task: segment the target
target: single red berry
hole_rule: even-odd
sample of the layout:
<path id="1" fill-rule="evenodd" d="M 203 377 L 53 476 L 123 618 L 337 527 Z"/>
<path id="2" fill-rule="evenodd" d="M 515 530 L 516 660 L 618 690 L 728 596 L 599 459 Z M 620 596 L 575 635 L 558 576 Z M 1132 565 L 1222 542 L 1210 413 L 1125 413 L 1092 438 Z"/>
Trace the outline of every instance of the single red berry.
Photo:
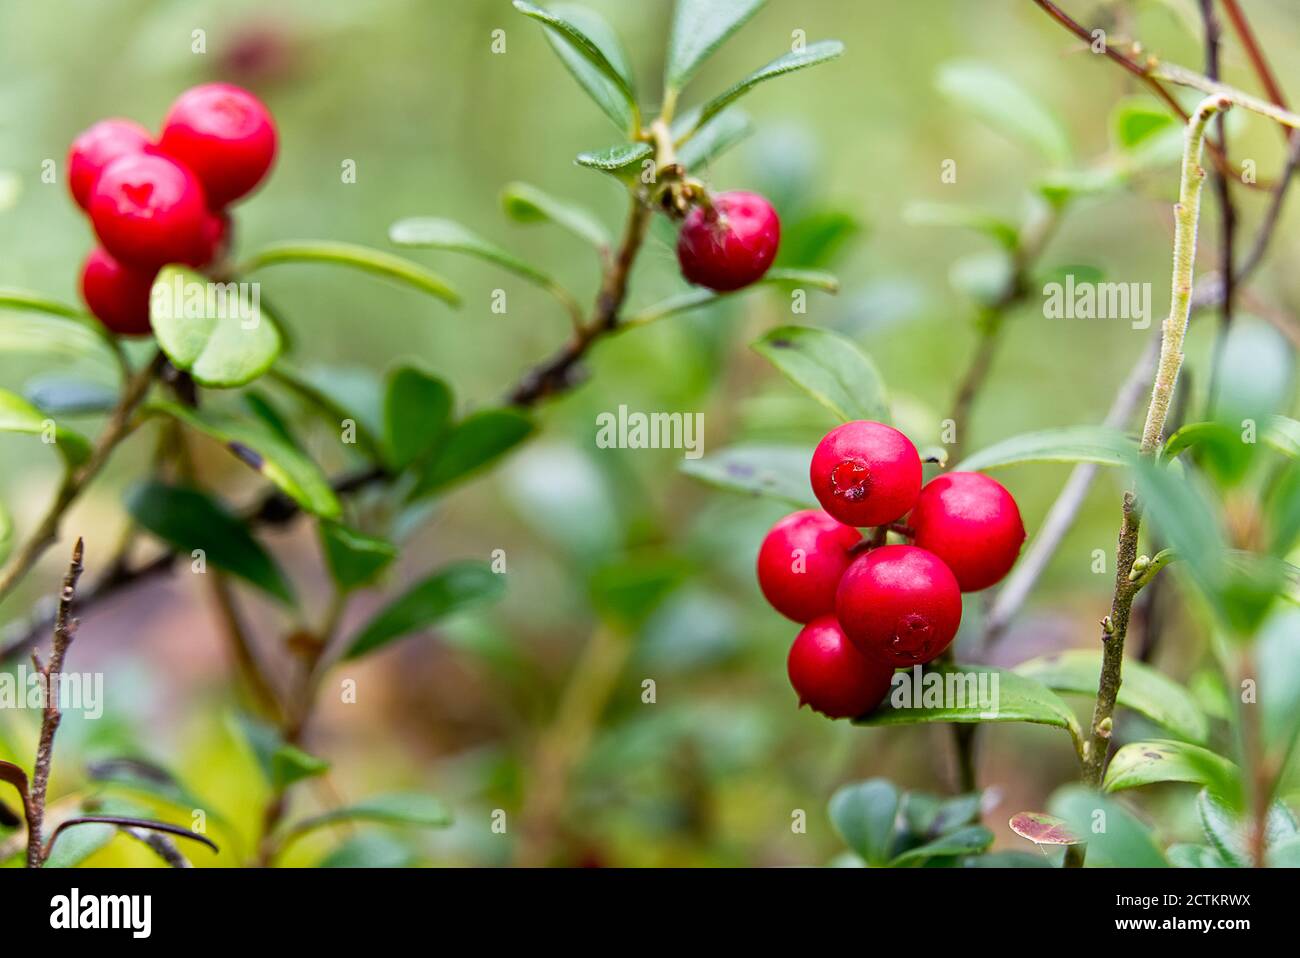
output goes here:
<path id="1" fill-rule="evenodd" d="M 215 208 L 220 208 L 252 191 L 263 179 L 273 163 L 277 148 L 277 134 L 270 112 L 262 102 L 246 90 L 230 84 L 212 83 L 194 87 L 181 94 L 167 113 L 159 140 L 159 149 L 193 170 L 203 185 L 209 203 Z"/>
<path id="2" fill-rule="evenodd" d="M 989 587 L 1002 579 L 1015 563 L 1025 537 L 1025 531 L 1016 502 L 1004 486 L 983 474 L 970 472 L 952 472 L 934 478 L 921 490 L 909 522 L 915 533 L 915 545 L 933 552 L 949 566 L 963 591 L 976 591 Z"/>
<path id="3" fill-rule="evenodd" d="M 737 191 L 712 196 L 711 209 L 697 206 L 689 212 L 680 231 L 677 252 L 683 275 L 689 282 L 719 291 L 732 291 L 746 286 L 763 277 L 775 258 L 780 238 L 780 221 L 775 211 L 763 196 Z"/>
<path id="4" fill-rule="evenodd" d="M 921 488 L 922 470 L 920 459 L 915 447 L 905 435 L 892 427 L 874 421 L 851 421 L 833 429 L 820 441 L 813 454 L 810 470 L 812 489 L 824 509 L 833 517 L 846 524 L 860 527 L 884 525 L 900 518 L 911 509 Z"/>
<path id="5" fill-rule="evenodd" d="M 794 641 L 787 659 L 788 675 L 802 705 L 807 705 L 831 718 L 854 718 L 867 714 L 882 702 L 889 691 L 894 669 L 881 660 L 864 655 L 850 642 L 833 615 L 826 615 L 806 624 Z"/>
<path id="6" fill-rule="evenodd" d="M 100 121 L 81 133 L 73 142 L 68 155 L 68 178 L 70 190 L 75 201 L 84 211 L 89 209 L 90 196 L 104 168 L 114 160 L 122 156 L 144 152 L 150 146 L 150 133 L 138 124 L 128 119 L 113 118 Z"/>
<path id="7" fill-rule="evenodd" d="M 151 330 L 149 319 L 151 288 L 158 269 L 141 270 L 121 263 L 97 246 L 90 253 L 83 264 L 80 282 L 82 297 L 90 311 L 111 331 L 117 334 L 131 336 L 148 334 Z"/>
<path id="8" fill-rule="evenodd" d="M 190 170 L 166 157 L 149 153 L 120 157 L 104 169 L 91 195 L 89 213 L 96 233 L 105 249 L 120 261 L 142 268 L 158 267 L 170 262 L 193 262 L 201 259 L 211 240 L 206 228 L 209 218 L 202 187 Z"/>
<path id="9" fill-rule="evenodd" d="M 774 525 L 765 538 L 758 553 L 757 570 L 759 585 L 768 602 L 781 614 L 797 622 L 805 623 L 833 611 L 836 591 L 841 576 L 853 559 L 850 550 L 861 541 L 861 534 L 852 527 L 841 524 L 821 510 L 803 510 L 784 517 Z"/>
<path id="10" fill-rule="evenodd" d="M 887 544 L 857 558 L 842 577 L 837 593 L 836 612 L 845 632 L 861 652 L 899 667 L 926 663 L 941 653 L 956 635 L 961 620 L 962 602 L 958 582 L 949 568 L 932 552 L 913 546 Z"/>

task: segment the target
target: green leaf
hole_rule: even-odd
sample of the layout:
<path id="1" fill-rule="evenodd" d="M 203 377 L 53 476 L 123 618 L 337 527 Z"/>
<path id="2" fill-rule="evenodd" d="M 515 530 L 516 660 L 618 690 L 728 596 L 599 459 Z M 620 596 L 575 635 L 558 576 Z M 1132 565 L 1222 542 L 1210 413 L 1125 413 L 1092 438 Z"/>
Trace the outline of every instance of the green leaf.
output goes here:
<path id="1" fill-rule="evenodd" d="M 773 329 L 753 344 L 752 348 L 778 368 L 785 376 L 842 420 L 865 420 L 890 421 L 883 381 L 873 361 L 852 342 L 839 334 L 813 327 L 786 326 Z"/>
<path id="2" fill-rule="evenodd" d="M 267 782 L 277 791 L 282 790 L 299 781 L 322 774 L 329 769 L 330 763 L 307 753 L 301 749 L 284 741 L 278 730 L 266 723 L 248 716 L 235 716 L 235 724 L 241 736 L 248 744 Z"/>
<path id="3" fill-rule="evenodd" d="M 1209 732 L 1208 720 L 1189 691 L 1158 671 L 1136 660 L 1126 659 L 1118 699 L 1120 705 L 1138 712 L 1167 729 L 1192 742 L 1202 744 L 1207 740 Z M 1095 696 L 1101 667 L 1101 651 L 1077 649 L 1052 654 L 1022 663 L 1014 668 L 1017 673 L 1037 681 L 1056 691 Z"/>
<path id="4" fill-rule="evenodd" d="M 416 862 L 416 856 L 409 847 L 409 843 L 382 833 L 360 833 L 345 841 L 317 863 L 316 868 L 407 868 Z"/>
<path id="5" fill-rule="evenodd" d="M 201 549 L 207 562 L 238 577 L 287 604 L 295 602 L 292 587 L 272 557 L 256 540 L 246 525 L 214 499 L 196 489 L 168 485 L 158 481 L 146 481 L 136 485 L 127 493 L 126 506 L 135 522 L 182 553 L 188 554 Z"/>
<path id="6" fill-rule="evenodd" d="M 1082 838 L 1086 843 L 1089 864 L 1114 867 L 1137 868 L 1167 867 L 1167 863 L 1161 854 L 1149 829 L 1116 801 L 1077 784 L 1059 789 L 1049 803 L 1050 813 L 1064 820 L 1070 832 Z"/>
<path id="7" fill-rule="evenodd" d="M 1048 814 L 1037 812 L 1021 812 L 1013 816 L 1009 821 L 1009 826 L 1014 833 L 1037 845 L 1075 845 L 1081 841 L 1064 820 Z"/>
<path id="8" fill-rule="evenodd" d="M 1239 770 L 1233 763 L 1211 751 L 1199 746 L 1173 740 L 1151 740 L 1129 743 L 1120 748 L 1110 760 L 1106 770 L 1103 787 L 1106 791 L 1111 792 L 1163 782 L 1188 782 L 1208 786 L 1218 795 L 1239 789 Z"/>
<path id="9" fill-rule="evenodd" d="M 244 297 L 239 284 L 212 282 L 196 272 L 182 267 L 167 266 L 160 271 L 153 285 L 150 302 L 150 323 L 160 347 L 174 366 L 191 374 L 197 383 L 214 388 L 228 388 L 246 384 L 266 372 L 281 352 L 282 342 L 276 325 L 254 302 Z"/>
<path id="10" fill-rule="evenodd" d="M 319 526 L 320 538 L 327 565 L 334 580 L 342 590 L 348 591 L 370 583 L 397 557 L 397 549 L 388 541 L 367 535 L 335 522 L 322 521 Z"/>
<path id="11" fill-rule="evenodd" d="M 574 77 L 613 122 L 626 132 L 633 132 L 639 124 L 639 115 L 628 62 L 616 35 L 606 22 L 593 11 L 576 5 L 559 5 L 546 10 L 524 0 L 514 0 L 515 9 L 543 24 L 553 48 Z"/>
<path id="12" fill-rule="evenodd" d="M 665 87 L 670 91 L 681 91 L 704 62 L 735 32 L 749 20 L 764 4 L 766 0 L 677 0 L 671 30 L 665 72 Z"/>
<path id="13" fill-rule="evenodd" d="M 290 825 L 286 832 L 296 836 L 340 822 L 366 822 L 397 826 L 406 825 L 428 828 L 445 828 L 452 824 L 452 816 L 445 804 L 435 797 L 422 793 L 393 793 L 374 796 L 351 805 L 334 809 Z"/>
<path id="14" fill-rule="evenodd" d="M 678 125 L 674 124 L 673 134 L 680 144 L 677 150 L 677 161 L 688 170 L 694 170 L 707 165 L 753 133 L 753 126 L 748 117 L 739 109 L 730 109 L 722 112 L 703 125 L 698 125 L 698 112 L 694 111 L 685 117 L 679 134 Z"/>
<path id="15" fill-rule="evenodd" d="M 381 460 L 385 454 L 378 436 L 383 427 L 380 409 L 382 405 L 379 381 L 366 370 L 358 376 L 352 369 L 344 367 L 314 367 L 306 373 L 290 367 L 282 360 L 273 367 L 269 374 L 274 380 L 301 399 L 311 411 L 315 412 L 334 430 L 340 430 L 347 420 L 355 424 L 355 436 L 358 448 L 373 460 Z"/>
<path id="16" fill-rule="evenodd" d="M 1001 218 L 974 208 L 945 203 L 919 202 L 908 205 L 903 212 L 903 220 L 910 225 L 968 229 L 987 235 L 1008 250 L 1014 250 L 1019 244 L 1019 231 L 1015 225 Z"/>
<path id="17" fill-rule="evenodd" d="M 41 318 L 27 323 L 15 316 L 5 315 L 0 327 L 0 351 L 48 353 L 71 356 L 114 354 L 119 350 L 113 336 L 98 320 L 77 308 L 32 291 L 9 287 L 0 287 L 0 313 L 15 312 L 38 314 Z"/>
<path id="18" fill-rule="evenodd" d="M 790 52 L 772 61 L 749 75 L 718 96 L 707 102 L 701 110 L 697 123 L 705 123 L 722 112 L 725 108 L 763 82 L 802 69 L 838 58 L 844 51 L 844 46 L 840 41 L 828 40 L 811 44 L 801 50 Z"/>
<path id="19" fill-rule="evenodd" d="M 1197 798 L 1197 810 L 1206 839 L 1224 861 L 1231 866 L 1246 867 L 1252 864 L 1251 847 L 1252 823 L 1245 821 L 1223 801 L 1211 794 L 1210 789 L 1202 789 Z M 1283 803 L 1274 801 L 1270 806 L 1265 823 L 1265 844 L 1267 850 L 1294 840 L 1297 835 L 1297 823 L 1289 810 Z"/>
<path id="20" fill-rule="evenodd" d="M 389 238 L 396 246 L 443 249 L 477 257 L 495 264 L 539 286 L 551 288 L 557 284 L 551 277 L 453 220 L 431 217 L 414 217 L 398 221 L 390 227 Z"/>
<path id="21" fill-rule="evenodd" d="M 1115 106 L 1110 117 L 1113 143 L 1120 149 L 1131 152 L 1163 133 L 1175 131 L 1181 136 L 1181 126 L 1165 106 L 1148 97 L 1134 97 L 1122 101 Z"/>
<path id="22" fill-rule="evenodd" d="M 484 563 L 467 561 L 452 564 L 421 581 L 375 616 L 352 640 L 344 656 L 348 660 L 356 659 L 409 634 L 430 627 L 448 616 L 484 602 L 497 599 L 504 591 L 504 581 Z"/>
<path id="23" fill-rule="evenodd" d="M 245 273 L 267 266 L 286 263 L 325 263 L 345 266 L 390 279 L 428 293 L 455 307 L 461 303 L 460 295 L 442 278 L 418 264 L 386 252 L 348 243 L 317 241 L 296 241 L 274 244 L 263 248 L 242 265 L 240 272 Z"/>
<path id="24" fill-rule="evenodd" d="M 829 802 L 829 814 L 833 825 L 845 843 L 871 865 L 880 866 L 887 863 L 900 801 L 898 791 L 892 783 L 884 779 L 877 778 L 842 787 L 835 792 Z"/>
<path id="25" fill-rule="evenodd" d="M 1104 465 L 1127 465 L 1136 451 L 1136 444 L 1118 431 L 1099 426 L 1081 425 L 1056 428 L 1017 435 L 993 444 L 968 457 L 953 469 L 963 471 L 977 471 L 1014 464 L 1039 461 L 1062 462 L 1092 462 Z"/>
<path id="26" fill-rule="evenodd" d="M 1204 845 L 1188 844 L 1176 844 L 1170 846 L 1165 853 L 1171 865 L 1180 868 L 1222 868 L 1228 866 L 1214 849 Z"/>
<path id="27" fill-rule="evenodd" d="M 915 835 L 927 839 L 946 834 L 977 820 L 979 814 L 982 796 L 977 792 L 942 800 L 927 794 L 916 792 L 908 792 L 904 801 L 904 814 L 909 830 Z"/>
<path id="28" fill-rule="evenodd" d="M 1070 158 L 1072 150 L 1065 127 L 1059 118 L 1019 84 L 989 65 L 970 61 L 948 63 L 939 70 L 936 87 L 960 108 L 1014 139 L 1037 149 L 1051 162 L 1064 165 Z"/>
<path id="29" fill-rule="evenodd" d="M 1269 418 L 1267 426 L 1263 433 L 1262 438 L 1277 450 L 1292 458 L 1300 458 L 1300 421 L 1280 415 L 1274 415 Z"/>
<path id="30" fill-rule="evenodd" d="M 240 420 L 226 414 L 205 410 L 195 410 L 167 401 L 157 401 L 149 404 L 148 411 L 168 415 L 197 430 L 225 444 L 232 453 L 271 482 L 308 512 L 331 519 L 340 517 L 341 506 L 328 481 L 317 465 L 275 433 L 259 422 Z"/>
<path id="31" fill-rule="evenodd" d="M 624 181 L 635 180 L 640 172 L 642 162 L 653 155 L 653 148 L 646 143 L 616 145 L 599 151 L 592 151 L 580 153 L 575 160 L 578 165 L 606 172 Z"/>
<path id="32" fill-rule="evenodd" d="M 118 393 L 115 388 L 104 383 L 80 377 L 65 376 L 54 374 L 35 377 L 24 384 L 23 396 L 41 411 L 51 416 L 76 416 L 108 413 L 118 402 Z"/>
<path id="33" fill-rule="evenodd" d="M 612 240 L 603 224 L 589 211 L 583 207 L 554 198 L 549 194 L 529 184 L 521 182 L 513 182 L 506 185 L 501 194 L 502 205 L 507 215 L 519 223 L 535 223 L 549 221 L 599 249 L 611 247 Z"/>
<path id="34" fill-rule="evenodd" d="M 390 460 L 394 468 L 400 471 L 419 461 L 427 459 L 445 436 L 450 425 L 453 398 L 450 387 L 441 379 L 412 366 L 400 366 L 389 375 L 385 397 L 385 436 Z"/>
<path id="35" fill-rule="evenodd" d="M 895 678 L 895 688 L 877 710 L 856 720 L 855 724 L 870 726 L 890 726 L 940 722 L 976 723 L 983 722 L 1026 722 L 1057 727 L 1067 730 L 1077 742 L 1081 732 L 1075 715 L 1063 700 L 1043 684 L 1012 672 L 987 666 L 967 664 L 944 664 L 924 668 L 921 682 L 914 681 L 915 669 L 905 674 L 909 681 L 901 686 Z M 928 705 L 927 698 L 936 696 L 940 701 Z"/>
<path id="36" fill-rule="evenodd" d="M 819 508 L 811 489 L 809 475 L 810 450 L 804 447 L 753 444 L 732 446 L 695 460 L 685 459 L 680 466 L 682 472 L 698 480 L 721 489 L 748 495 L 775 499 L 800 508 Z"/>
<path id="37" fill-rule="evenodd" d="M 91 443 L 79 433 L 60 425 L 18 395 L 0 389 L 0 431 L 40 436 L 43 442 L 53 441 L 69 469 L 75 468 L 86 461 L 91 453 Z"/>
<path id="38" fill-rule="evenodd" d="M 995 836 L 989 829 L 981 825 L 969 825 L 915 848 L 905 851 L 890 862 L 890 867 L 901 867 L 917 865 L 928 859 L 947 856 L 980 854 L 992 845 Z"/>
<path id="39" fill-rule="evenodd" d="M 418 498 L 440 491 L 487 468 L 529 437 L 535 429 L 535 423 L 526 413 L 507 407 L 482 410 L 471 414 L 452 427 L 420 477 L 411 497 Z"/>

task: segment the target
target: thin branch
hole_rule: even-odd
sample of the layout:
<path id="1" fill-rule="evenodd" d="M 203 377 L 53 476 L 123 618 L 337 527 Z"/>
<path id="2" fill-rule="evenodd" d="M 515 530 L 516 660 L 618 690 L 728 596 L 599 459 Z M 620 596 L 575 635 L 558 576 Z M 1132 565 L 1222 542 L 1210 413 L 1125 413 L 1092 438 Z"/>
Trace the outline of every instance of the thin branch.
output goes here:
<path id="1" fill-rule="evenodd" d="M 70 818 L 60 823 L 54 831 L 44 849 L 44 860 L 48 858 L 57 839 L 66 829 L 87 824 L 106 824 L 115 825 L 123 829 L 140 829 L 164 833 L 188 839 L 202 844 L 208 847 L 214 852 L 219 852 L 219 848 L 211 839 L 183 827 L 167 823 L 131 817 L 92 814 Z"/>
<path id="2" fill-rule="evenodd" d="M 1234 314 L 1236 278 L 1235 273 L 1235 252 L 1236 214 L 1227 177 L 1216 170 L 1212 178 L 1219 212 L 1220 239 L 1219 270 L 1222 293 L 1220 316 L 1213 352 L 1206 404 L 1207 411 L 1212 412 L 1215 406 L 1221 359 Z M 1208 79 L 1217 80 L 1220 74 L 1220 52 L 1221 34 L 1219 22 L 1214 12 L 1214 0 L 1199 0 L 1205 32 L 1205 71 Z M 1223 112 L 1215 118 L 1216 129 L 1225 154 L 1228 155 L 1228 145 Z"/>

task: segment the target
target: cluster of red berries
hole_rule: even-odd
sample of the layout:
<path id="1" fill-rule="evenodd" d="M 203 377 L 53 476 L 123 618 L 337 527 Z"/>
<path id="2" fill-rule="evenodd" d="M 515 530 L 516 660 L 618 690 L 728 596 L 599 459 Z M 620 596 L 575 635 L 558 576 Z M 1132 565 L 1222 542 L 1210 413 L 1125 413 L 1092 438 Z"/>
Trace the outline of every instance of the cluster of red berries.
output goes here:
<path id="1" fill-rule="evenodd" d="M 775 258 L 780 240 L 780 221 L 775 211 L 765 198 L 754 193 L 735 191 L 714 195 L 708 203 L 694 206 L 686 216 L 679 234 L 677 253 L 683 276 L 691 283 L 722 292 L 733 291 L 747 286 L 763 277 Z"/>
<path id="2" fill-rule="evenodd" d="M 82 268 L 81 291 L 88 308 L 113 332 L 127 336 L 149 333 L 149 293 L 159 268 L 171 262 L 202 269 L 224 253 L 231 226 L 227 206 L 256 188 L 272 165 L 277 149 L 276 131 L 269 111 L 255 96 L 236 86 L 216 83 L 197 86 L 182 93 L 169 109 L 156 142 L 145 128 L 127 119 L 105 119 L 77 136 L 69 152 L 68 179 L 74 200 L 88 214 L 100 245 L 91 251 Z"/>
<path id="3" fill-rule="evenodd" d="M 944 473 L 922 486 L 922 464 L 914 445 L 898 430 L 877 422 L 853 421 L 831 430 L 816 447 L 810 469 L 812 488 L 823 509 L 798 511 L 780 520 L 767 534 L 757 557 L 758 580 L 764 596 L 779 613 L 805 626 L 790 649 L 787 672 L 801 702 L 833 718 L 859 717 L 877 707 L 887 694 L 894 669 L 929 662 L 945 650 L 957 633 L 962 613 L 962 592 L 987 588 L 1007 575 L 1026 536 L 1016 501 L 1002 485 L 982 474 L 965 472 Z M 890 528 L 913 544 L 884 544 Z M 864 540 L 857 527 L 874 527 L 880 534 Z"/>

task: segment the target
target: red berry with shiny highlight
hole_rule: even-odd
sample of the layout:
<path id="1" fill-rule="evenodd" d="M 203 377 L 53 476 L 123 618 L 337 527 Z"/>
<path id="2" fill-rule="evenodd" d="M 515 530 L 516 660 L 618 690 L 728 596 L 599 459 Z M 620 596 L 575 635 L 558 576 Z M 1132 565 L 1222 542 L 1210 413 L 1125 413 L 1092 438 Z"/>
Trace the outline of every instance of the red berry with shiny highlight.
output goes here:
<path id="1" fill-rule="evenodd" d="M 845 632 L 860 652 L 898 667 L 927 663 L 941 653 L 957 634 L 963 606 L 957 580 L 949 568 L 932 552 L 910 545 L 886 545 L 857 558 L 842 577 L 837 593 L 836 612 Z"/>
<path id="2" fill-rule="evenodd" d="M 713 195 L 710 208 L 697 206 L 688 213 L 679 234 L 677 253 L 683 276 L 691 283 L 719 291 L 733 291 L 752 284 L 765 274 L 776 256 L 780 238 L 780 223 L 776 212 L 766 199 L 756 194 L 738 191 Z"/>
<path id="3" fill-rule="evenodd" d="M 68 182 L 74 200 L 84 211 L 89 209 L 90 196 L 104 168 L 113 161 L 125 155 L 143 153 L 149 146 L 151 141 L 149 132 L 137 123 L 127 119 L 111 118 L 96 123 L 80 134 L 73 142 L 68 155 Z"/>
<path id="4" fill-rule="evenodd" d="M 142 335 L 150 333 L 149 311 L 151 290 L 157 269 L 143 270 L 121 264 L 101 248 L 95 247 L 83 264 L 80 283 L 83 300 L 92 313 L 111 331 L 120 335 Z"/>
<path id="5" fill-rule="evenodd" d="M 276 157 L 277 133 L 270 112 L 260 100 L 242 88 L 227 83 L 212 83 L 194 87 L 186 91 L 174 102 L 164 121 L 158 149 L 192 169 L 202 183 L 212 208 L 219 208 L 251 192 L 265 177 Z"/>
<path id="6" fill-rule="evenodd" d="M 813 492 L 826 512 L 843 523 L 860 527 L 884 525 L 899 519 L 913 507 L 921 488 L 922 466 L 916 449 L 904 434 L 884 424 L 871 421 L 851 421 L 831 430 L 816 447 L 811 462 L 810 475 Z"/>
<path id="7" fill-rule="evenodd" d="M 915 545 L 933 552 L 951 569 L 963 591 L 976 591 L 989 587 L 1002 579 L 1015 563 L 1025 538 L 1025 530 L 1015 499 L 1000 483 L 980 473 L 954 472 L 934 477 L 922 490 L 908 522 L 915 532 Z"/>
<path id="8" fill-rule="evenodd" d="M 781 614 L 797 622 L 805 623 L 833 611 L 836 591 L 840 578 L 853 559 L 851 549 L 861 541 L 861 534 L 852 527 L 841 524 L 821 510 L 803 510 L 784 517 L 774 525 L 765 538 L 758 553 L 757 574 L 760 587 L 768 602 Z"/>
<path id="9" fill-rule="evenodd" d="M 880 660 L 863 655 L 847 638 L 833 614 L 814 619 L 795 638 L 787 659 L 788 675 L 802 705 L 807 705 L 831 718 L 854 718 L 867 714 L 882 702 L 890 688 L 894 669 Z"/>
<path id="10" fill-rule="evenodd" d="M 158 267 L 170 262 L 193 262 L 202 260 L 212 240 L 207 228 L 210 217 L 202 188 L 193 174 L 183 166 L 164 156 L 149 154 L 121 156 L 104 169 L 91 195 L 89 212 L 96 233 L 105 249 L 121 262 L 144 269 Z"/>

